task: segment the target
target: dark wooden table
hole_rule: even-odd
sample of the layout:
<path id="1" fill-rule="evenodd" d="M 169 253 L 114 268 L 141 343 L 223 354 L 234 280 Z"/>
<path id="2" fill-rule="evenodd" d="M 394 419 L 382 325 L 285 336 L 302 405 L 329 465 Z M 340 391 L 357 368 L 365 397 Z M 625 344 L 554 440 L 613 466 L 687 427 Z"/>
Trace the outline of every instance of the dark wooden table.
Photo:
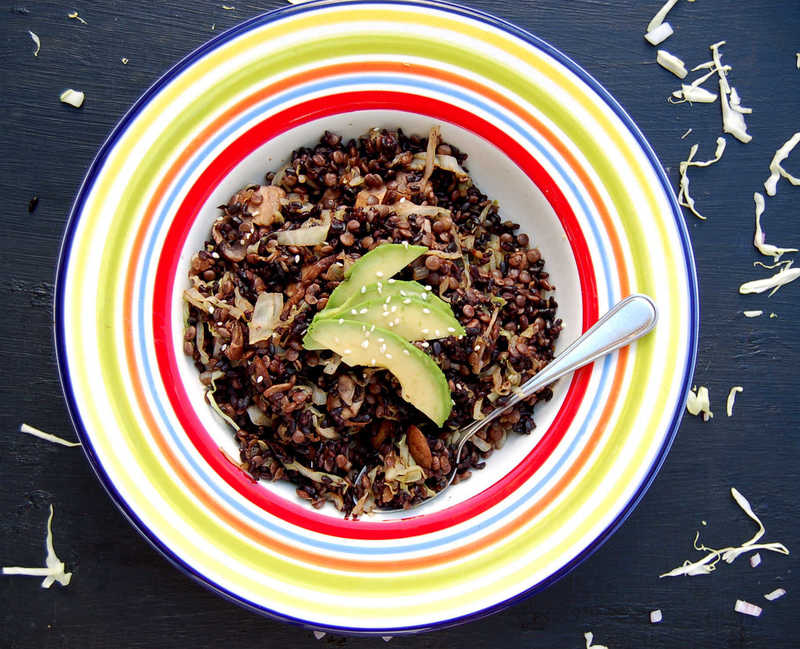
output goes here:
<path id="1" fill-rule="evenodd" d="M 695 382 L 709 386 L 715 417 L 710 423 L 687 415 L 664 467 L 639 507 L 607 544 L 552 588 L 487 619 L 419 637 L 394 638 L 391 647 L 583 648 L 585 630 L 609 648 L 778 648 L 798 646 L 796 624 L 800 538 L 800 400 L 798 396 L 800 281 L 771 296 L 739 296 L 738 284 L 767 272 L 753 268 L 753 192 L 761 190 L 773 152 L 800 128 L 800 74 L 794 54 L 800 49 L 800 5 L 793 1 L 681 0 L 668 18 L 677 32 L 663 47 L 691 62 L 705 60 L 709 43 L 726 39 L 725 61 L 733 66 L 732 80 L 752 112 L 747 121 L 754 140 L 747 145 L 731 140 L 720 164 L 693 173 L 693 193 L 708 221 L 686 216 L 697 261 L 703 320 Z M 2 388 L 0 455 L 0 565 L 41 565 L 43 532 L 49 503 L 56 505 L 55 547 L 74 573 L 72 585 L 44 590 L 30 577 L 0 577 L 0 647 L 17 648 L 319 647 L 326 642 L 354 647 L 383 646 L 381 639 L 314 638 L 311 632 L 259 617 L 216 597 L 172 567 L 134 532 L 103 491 L 80 450 L 55 446 L 16 432 L 23 421 L 67 437 L 74 436 L 58 381 L 52 337 L 53 280 L 61 236 L 71 201 L 96 150 L 130 104 L 173 63 L 219 31 L 282 3 L 230 0 L 236 10 L 224 10 L 221 2 L 178 0 L 163 2 L 102 0 L 76 5 L 48 0 L 8 0 L 0 11 L 2 115 L 0 119 L 0 186 L 6 230 L 0 241 L 0 272 Z M 587 69 L 622 103 L 649 139 L 674 183 L 691 143 L 700 142 L 700 158 L 710 157 L 720 130 L 720 105 L 669 105 L 664 99 L 679 83 L 655 63 L 655 50 L 642 39 L 644 27 L 660 5 L 659 0 L 544 0 L 509 2 L 484 0 L 467 3 L 507 19 L 549 41 Z M 707 576 L 658 580 L 658 575 L 690 556 L 693 531 L 702 528 L 706 542 L 715 547 L 746 540 L 754 527 L 728 495 L 732 485 L 748 497 L 767 526 L 767 540 L 783 541 L 794 553 L 787 557 L 762 551 L 763 564 L 753 569 L 745 556 Z M 769 198 L 765 223 L 770 243 L 800 245 L 799 190 L 782 181 L 776 198 Z M 58 102 L 60 91 L 69 86 L 85 90 L 88 99 L 79 111 Z M 737 598 L 764 606 L 760 619 L 732 611 Z M 743 385 L 733 418 L 725 417 L 724 404 L 730 386 Z M 782 585 L 789 594 L 769 603 L 762 595 Z M 41 36 L 42 50 L 35 58 L 28 29 Z M 765 309 L 762 318 L 744 319 L 742 309 Z M 649 624 L 652 609 L 663 610 L 663 623 Z M 800 175 L 800 151 L 786 165 Z M 77 8 L 86 25 L 66 16 Z M 38 208 L 29 213 L 31 197 L 39 196 Z"/>

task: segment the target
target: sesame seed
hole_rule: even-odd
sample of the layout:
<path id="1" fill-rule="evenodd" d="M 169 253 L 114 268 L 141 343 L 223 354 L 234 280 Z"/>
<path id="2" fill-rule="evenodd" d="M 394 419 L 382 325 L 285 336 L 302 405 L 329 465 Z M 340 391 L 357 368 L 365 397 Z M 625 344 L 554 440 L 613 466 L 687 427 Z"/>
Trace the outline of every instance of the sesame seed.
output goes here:
<path id="1" fill-rule="evenodd" d="M 438 338 L 441 335 L 440 330 L 436 329 L 434 333 Z"/>
<path id="2" fill-rule="evenodd" d="M 426 314 L 430 314 L 431 312 L 432 311 L 428 308 L 427 307 L 423 308 L 423 313 Z"/>
<path id="3" fill-rule="evenodd" d="M 403 349 L 403 353 L 410 356 L 410 353 L 408 349 Z"/>
<path id="4" fill-rule="evenodd" d="M 394 322 L 394 324 L 399 324 L 401 320 L 399 319 L 401 318 L 397 318 Z"/>
<path id="5" fill-rule="evenodd" d="M 456 331 L 455 328 L 451 327 L 448 327 L 447 330 L 450 333 L 454 333 Z"/>
<path id="6" fill-rule="evenodd" d="M 223 344 L 220 349 L 222 350 L 220 351 L 224 351 L 226 350 L 228 346 L 227 344 Z"/>
<path id="7" fill-rule="evenodd" d="M 400 295 L 404 297 L 405 297 L 409 294 L 406 291 L 401 289 L 400 291 Z"/>
<path id="8" fill-rule="evenodd" d="M 420 331 L 424 334 L 426 335 L 431 331 L 427 328 L 424 328 Z"/>
<path id="9" fill-rule="evenodd" d="M 351 309 L 351 314 L 354 315 L 358 315 L 358 311 L 355 309 Z"/>
<path id="10" fill-rule="evenodd" d="M 349 355 L 353 352 L 349 349 L 345 349 L 344 351 L 343 349 L 343 355 Z"/>
<path id="11" fill-rule="evenodd" d="M 459 340 L 461 340 L 465 338 L 465 334 L 463 334 L 459 336 L 456 338 Z"/>
<path id="12" fill-rule="evenodd" d="M 480 344 L 476 344 L 474 347 L 474 351 L 476 352 L 480 351 Z"/>
<path id="13" fill-rule="evenodd" d="M 374 358 L 372 358 L 370 362 L 371 365 L 374 366 L 376 365 L 376 359 Z"/>
<path id="14" fill-rule="evenodd" d="M 215 259 L 219 259 L 220 257 L 220 255 L 215 251 L 211 253 L 211 256 Z"/>
<path id="15" fill-rule="evenodd" d="M 429 285 L 425 285 L 424 287 L 426 291 L 432 291 L 432 287 Z"/>
<path id="16" fill-rule="evenodd" d="M 375 324 L 371 325 L 369 331 L 371 332 L 375 330 L 375 325 L 373 325 Z"/>
<path id="17" fill-rule="evenodd" d="M 385 356 L 388 360 L 391 360 L 392 358 L 391 354 L 386 353 Z"/>
<path id="18" fill-rule="evenodd" d="M 225 324 L 221 321 L 219 321 L 216 323 L 218 327 L 221 327 Z"/>
<path id="19" fill-rule="evenodd" d="M 420 343 L 422 347 L 426 348 L 429 347 L 429 343 L 425 341 L 424 341 Z"/>
<path id="20" fill-rule="evenodd" d="M 396 306 L 392 306 L 390 310 L 393 313 L 397 311 L 398 307 Z"/>
<path id="21" fill-rule="evenodd" d="M 389 304 L 391 300 L 391 296 L 388 296 L 385 301 L 385 304 Z"/>
<path id="22" fill-rule="evenodd" d="M 386 351 L 386 345 L 384 344 L 382 344 L 380 348 L 380 352 L 383 353 L 387 352 Z"/>
<path id="23" fill-rule="evenodd" d="M 382 293 L 382 284 L 379 282 L 377 286 L 377 292 L 380 296 Z"/>
<path id="24" fill-rule="evenodd" d="M 391 314 L 390 313 L 389 311 L 385 311 L 382 313 L 382 317 L 387 317 Z"/>
<path id="25" fill-rule="evenodd" d="M 428 296 L 428 293 L 424 293 L 420 295 L 420 296 L 422 300 L 427 300 Z"/>
<path id="26" fill-rule="evenodd" d="M 300 263 L 300 261 L 301 259 L 299 254 L 296 254 L 294 258 L 295 263 Z"/>
<path id="27" fill-rule="evenodd" d="M 344 324 L 344 320 L 345 319 L 341 318 L 338 320 L 338 324 L 340 325 Z"/>
<path id="28" fill-rule="evenodd" d="M 361 347 L 365 349 L 368 348 L 369 344 L 369 340 L 365 340 L 361 343 Z"/>
<path id="29" fill-rule="evenodd" d="M 365 308 L 360 309 L 359 314 L 364 314 L 368 313 L 368 308 L 365 307 Z"/>
<path id="30" fill-rule="evenodd" d="M 388 323 L 389 328 L 390 327 L 394 327 L 396 324 L 396 322 L 392 321 Z"/>
<path id="31" fill-rule="evenodd" d="M 386 341 L 382 338 L 378 338 L 378 342 L 380 343 L 384 343 Z"/>
<path id="32" fill-rule="evenodd" d="M 363 294 L 366 293 L 367 288 L 366 285 L 363 285 L 361 288 L 360 292 Z"/>
<path id="33" fill-rule="evenodd" d="M 384 277 L 384 273 L 381 271 L 376 271 L 375 276 L 379 278 L 383 278 Z"/>
<path id="34" fill-rule="evenodd" d="M 405 248 L 408 248 L 409 245 L 407 241 L 403 241 L 402 244 Z"/>
<path id="35" fill-rule="evenodd" d="M 396 282 L 396 280 L 392 278 L 391 278 L 387 280 L 387 283 L 391 284 Z"/>
<path id="36" fill-rule="evenodd" d="M 214 309 L 213 305 L 209 305 L 208 308 L 208 312 L 212 314 L 213 314 L 214 310 Z"/>
<path id="37" fill-rule="evenodd" d="M 402 303 L 407 305 L 411 303 L 411 299 L 409 298 L 405 298 L 407 299 L 402 300 Z"/>
<path id="38" fill-rule="evenodd" d="M 256 383 L 261 383 L 263 380 L 263 376 L 261 376 L 259 375 L 256 380 Z"/>

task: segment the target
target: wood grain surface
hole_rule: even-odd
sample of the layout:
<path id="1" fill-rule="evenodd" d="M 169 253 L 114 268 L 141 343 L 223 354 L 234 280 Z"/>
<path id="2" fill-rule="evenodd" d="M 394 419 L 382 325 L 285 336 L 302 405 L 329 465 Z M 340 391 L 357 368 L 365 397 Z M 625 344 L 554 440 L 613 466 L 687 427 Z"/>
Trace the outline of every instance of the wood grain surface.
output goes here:
<path id="1" fill-rule="evenodd" d="M 800 589 L 797 557 L 800 552 L 800 435 L 799 362 L 800 280 L 772 296 L 739 296 L 737 285 L 765 273 L 753 267 L 753 192 L 761 189 L 772 153 L 800 127 L 800 4 L 795 0 L 680 0 L 668 18 L 677 32 L 662 46 L 692 63 L 707 59 L 709 43 L 726 39 L 725 61 L 733 66 L 732 81 L 753 113 L 747 119 L 754 141 L 745 145 L 730 139 L 722 163 L 692 174 L 692 190 L 707 222 L 686 215 L 697 263 L 703 313 L 696 382 L 709 387 L 716 417 L 708 423 L 687 415 L 661 472 L 627 523 L 594 555 L 551 588 L 494 616 L 456 628 L 391 641 L 392 648 L 582 648 L 585 630 L 610 649 L 636 648 L 771 649 L 798 647 L 795 617 Z M 81 450 L 55 446 L 16 432 L 23 421 L 66 437 L 74 437 L 58 381 L 52 337 L 53 277 L 65 220 L 83 174 L 112 127 L 139 95 L 175 62 L 220 31 L 283 3 L 229 1 L 235 11 L 206 0 L 61 2 L 5 1 L 0 9 L 0 182 L 5 230 L 0 238 L 1 368 L 0 395 L 0 565 L 41 565 L 48 504 L 55 504 L 55 547 L 74 574 L 71 586 L 43 590 L 33 577 L 0 577 L 0 647 L 9 649 L 247 647 L 383 647 L 380 638 L 314 638 L 310 631 L 261 618 L 215 596 L 172 567 L 132 529 L 96 480 Z M 720 129 L 719 105 L 670 105 L 665 99 L 679 81 L 655 63 L 655 50 L 642 39 L 644 27 L 660 5 L 659 0 L 541 0 L 508 2 L 486 0 L 464 3 L 505 18 L 547 40 L 585 68 L 616 97 L 645 133 L 673 182 L 692 142 L 700 144 L 699 158 L 711 157 Z M 753 569 L 745 557 L 706 576 L 658 580 L 658 575 L 694 555 L 690 544 L 697 528 L 712 547 L 748 539 L 754 527 L 728 495 L 732 485 L 747 496 L 767 526 L 767 540 L 783 541 L 793 552 L 788 557 L 762 552 L 763 564 Z M 800 190 L 782 181 L 764 216 L 768 242 L 800 248 Z M 58 102 L 66 86 L 86 91 L 86 102 L 79 111 Z M 732 611 L 737 598 L 763 606 L 760 619 Z M 724 402 L 731 385 L 743 385 L 732 419 L 725 416 Z M 782 585 L 789 593 L 782 599 L 769 603 L 762 595 Z M 41 36 L 41 53 L 35 58 L 28 29 Z M 742 309 L 765 309 L 762 318 L 744 319 Z M 649 611 L 661 608 L 664 622 L 650 625 Z M 785 165 L 800 175 L 800 150 Z M 77 9 L 87 25 L 66 16 Z M 40 197 L 34 212 L 27 211 L 32 196 Z"/>

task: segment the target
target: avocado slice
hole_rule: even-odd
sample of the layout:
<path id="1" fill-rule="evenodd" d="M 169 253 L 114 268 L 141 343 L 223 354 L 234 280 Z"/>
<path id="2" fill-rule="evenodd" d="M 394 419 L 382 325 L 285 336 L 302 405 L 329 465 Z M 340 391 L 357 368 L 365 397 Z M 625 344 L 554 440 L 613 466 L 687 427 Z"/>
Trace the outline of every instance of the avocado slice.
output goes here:
<path id="1" fill-rule="evenodd" d="M 450 305 L 418 282 L 412 281 L 395 280 L 390 278 L 384 281 L 376 282 L 362 287 L 343 304 L 335 308 L 326 307 L 318 316 L 323 317 L 343 317 L 357 304 L 379 299 L 384 300 L 389 297 L 408 298 L 418 298 L 428 302 L 430 306 L 445 310 L 448 313 L 452 314 Z"/>
<path id="2" fill-rule="evenodd" d="M 370 251 L 357 260 L 350 268 L 345 271 L 345 280 L 331 293 L 326 308 L 334 308 L 343 304 L 352 296 L 360 291 L 361 287 L 381 281 L 387 280 L 428 250 L 426 246 L 418 246 L 403 244 L 383 244 Z"/>
<path id="3" fill-rule="evenodd" d="M 377 327 L 373 329 L 364 323 L 350 320 L 325 319 L 313 321 L 303 342 L 305 347 L 307 339 L 339 354 L 344 362 L 351 366 L 360 365 L 385 368 L 398 379 L 402 390 L 401 396 L 441 427 L 450 415 L 452 404 L 450 389 L 445 375 L 432 358 L 391 331 Z"/>
<path id="4" fill-rule="evenodd" d="M 428 340 L 464 335 L 464 329 L 449 309 L 446 311 L 416 297 L 389 296 L 385 299 L 376 299 L 355 303 L 351 309 L 341 312 L 340 318 L 360 322 L 389 330 L 407 341 Z M 321 345 L 320 341 L 312 342 L 312 337 L 307 336 L 304 342 L 310 345 Z M 332 319 L 338 321 L 334 316 L 324 316 L 317 319 Z M 307 347 L 307 349 L 324 347 Z"/>

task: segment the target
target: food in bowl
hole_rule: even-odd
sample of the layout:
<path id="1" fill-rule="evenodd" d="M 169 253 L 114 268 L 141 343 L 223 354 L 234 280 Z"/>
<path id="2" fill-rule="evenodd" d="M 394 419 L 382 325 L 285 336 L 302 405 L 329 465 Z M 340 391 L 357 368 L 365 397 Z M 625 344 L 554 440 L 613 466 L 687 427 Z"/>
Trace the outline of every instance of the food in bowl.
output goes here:
<path id="1" fill-rule="evenodd" d="M 457 480 L 467 479 L 510 434 L 531 433 L 535 403 L 552 397 L 549 387 L 521 402 L 472 439 L 454 468 L 459 430 L 485 415 L 551 359 L 561 326 L 543 258 L 517 224 L 501 218 L 498 203 L 483 194 L 467 173 L 467 154 L 441 140 L 437 126 L 426 137 L 378 128 L 350 142 L 327 130 L 316 145 L 293 150 L 286 165 L 233 195 L 212 224 L 209 240 L 192 258 L 185 298 L 184 352 L 193 359 L 210 405 L 233 428 L 241 450 L 238 465 L 254 478 L 295 483 L 298 496 L 319 508 L 330 500 L 345 515 L 355 517 L 374 509 L 407 507 L 428 499 L 445 487 L 453 469 Z"/>

